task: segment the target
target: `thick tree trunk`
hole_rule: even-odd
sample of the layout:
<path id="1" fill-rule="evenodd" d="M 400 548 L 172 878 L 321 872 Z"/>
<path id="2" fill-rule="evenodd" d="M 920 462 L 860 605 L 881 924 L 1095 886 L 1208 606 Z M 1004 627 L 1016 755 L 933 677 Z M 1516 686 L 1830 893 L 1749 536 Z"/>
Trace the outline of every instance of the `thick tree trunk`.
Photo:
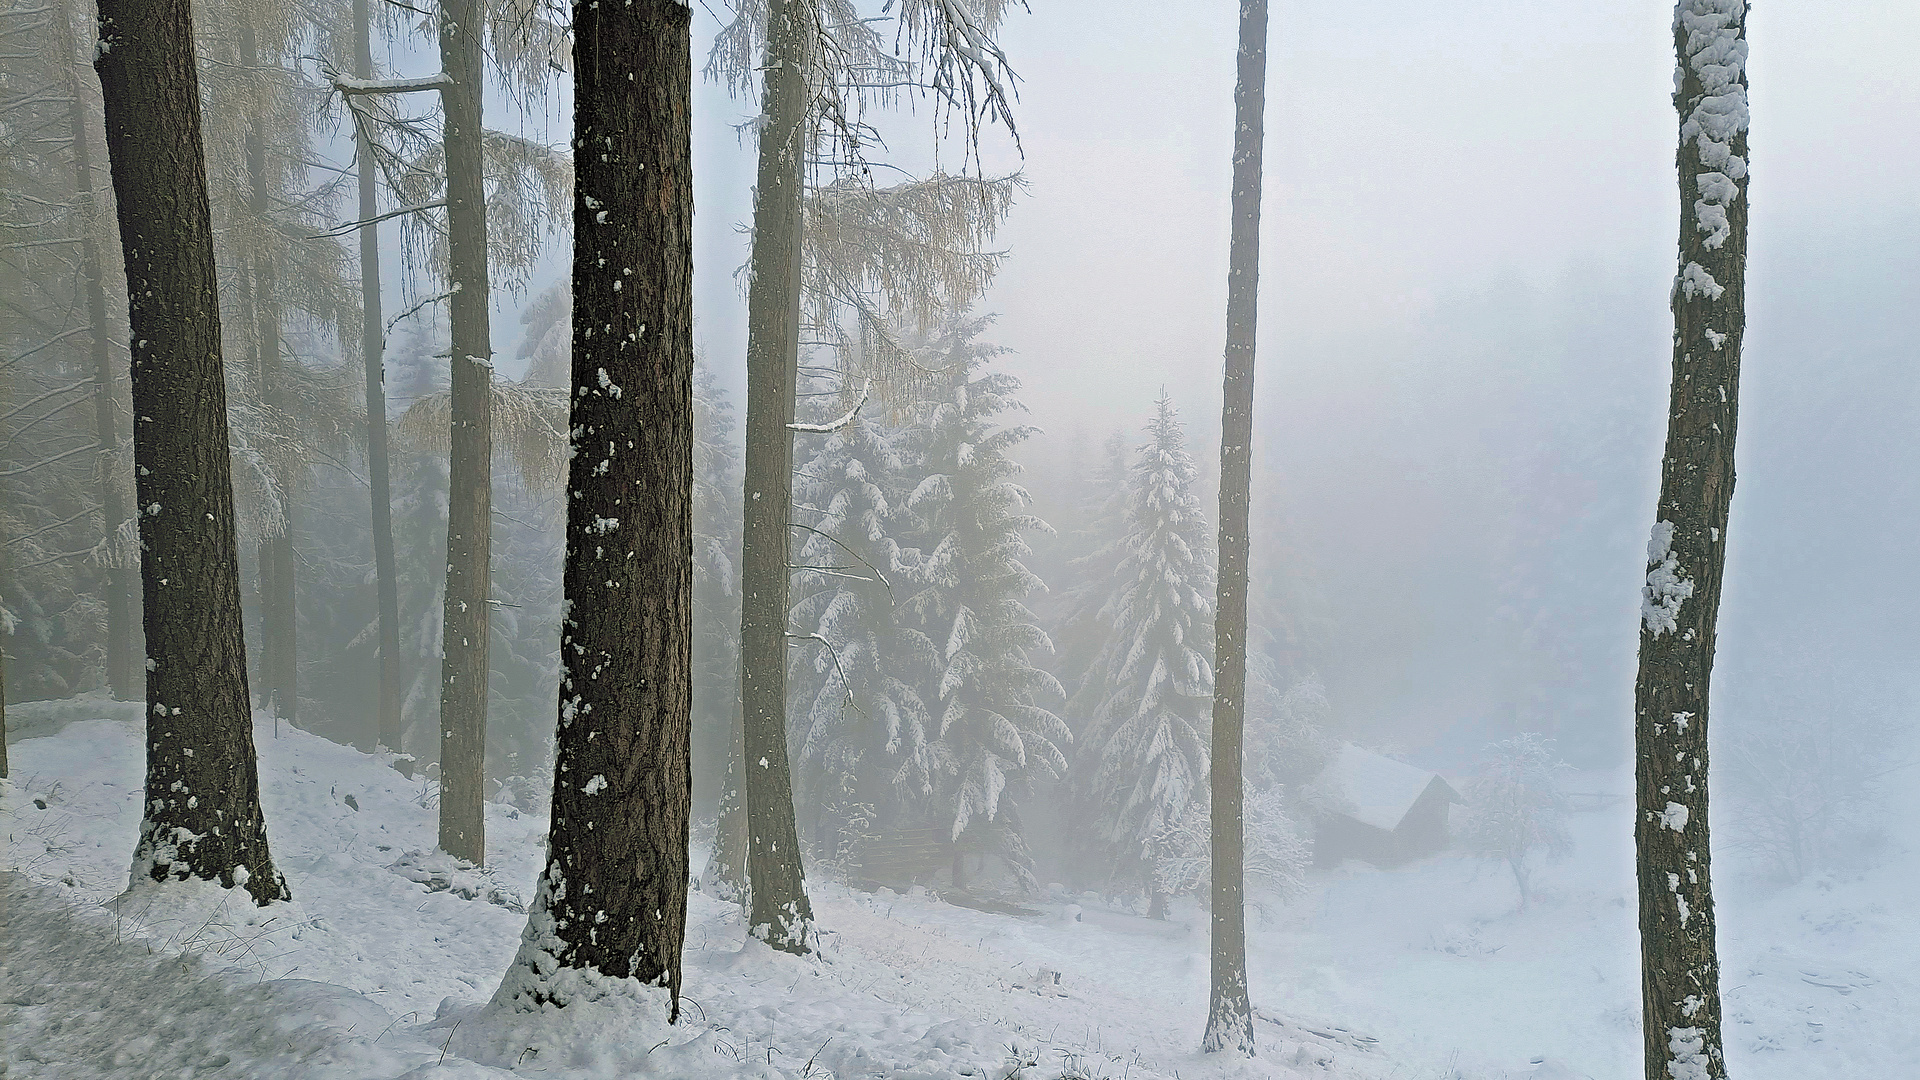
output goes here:
<path id="1" fill-rule="evenodd" d="M 516 965 L 502 986 L 502 997 L 528 1008 L 548 1002 L 564 1005 L 591 987 L 567 976 L 577 969 L 669 987 L 672 1022 L 678 1015 L 687 898 L 692 688 L 692 225 L 690 8 L 673 0 L 645 0 L 617 7 L 580 0 L 574 8 L 576 206 L 574 224 L 571 440 L 558 748 L 547 866 Z"/>
<path id="2" fill-rule="evenodd" d="M 491 361 L 482 134 L 482 8 L 478 0 L 445 0 L 441 7 L 440 50 L 449 85 L 442 91 L 451 290 L 451 451 L 441 701 L 439 846 L 448 853 L 477 865 L 484 861 L 484 763 L 488 689 L 491 499 Z"/>
<path id="3" fill-rule="evenodd" d="M 1708 823 L 1708 708 L 1734 471 L 1739 364 L 1744 330 L 1744 275 L 1747 240 L 1747 128 L 1745 7 L 1742 0 L 1682 0 L 1675 11 L 1676 103 L 1680 119 L 1678 162 L 1681 210 L 1676 279 L 1671 298 L 1675 325 L 1669 422 L 1656 520 L 1648 552 L 1636 687 L 1636 840 L 1642 960 L 1645 1069 L 1648 1080 L 1716 1080 L 1725 1076 Z"/>
<path id="4" fill-rule="evenodd" d="M 729 748 L 728 763 L 721 791 L 714 847 L 701 877 L 701 891 L 725 900 L 740 901 L 745 908 L 749 895 L 749 881 L 747 869 L 748 837 L 747 812 L 741 787 L 743 770 L 744 736 L 741 708 L 736 695 Z"/>
<path id="5" fill-rule="evenodd" d="M 402 749 L 401 689 L 402 681 L 399 641 L 398 589 L 391 513 L 390 460 L 384 391 L 384 344 L 378 227 L 368 226 L 358 230 L 363 311 L 362 345 L 365 368 L 368 466 L 371 491 L 371 519 L 376 573 L 380 675 L 375 745 L 397 752 Z M 359 220 L 371 220 L 378 212 L 373 150 L 367 132 L 356 126 L 356 148 Z M 369 80 L 373 74 L 369 0 L 354 0 L 356 77 Z"/>
<path id="6" fill-rule="evenodd" d="M 121 485 L 122 473 L 114 392 L 117 378 L 112 352 L 102 258 L 92 215 L 96 206 L 85 100 L 75 66 L 76 54 L 68 11 L 63 5 L 58 16 L 64 68 L 69 72 L 70 121 L 75 173 L 76 203 L 86 210 L 81 229 L 82 272 L 88 308 L 91 365 L 95 374 L 94 398 L 104 532 L 109 558 L 105 574 L 107 680 L 114 698 L 135 700 L 143 686 L 134 662 L 132 587 L 136 569 L 122 565 L 125 553 L 116 538 L 129 517 Z"/>
<path id="7" fill-rule="evenodd" d="M 282 475 L 283 530 L 262 540 L 259 552 L 262 611 L 262 673 L 266 680 L 265 695 L 277 716 L 291 722 L 297 719 L 295 600 L 295 567 L 292 546 L 296 476 Z M 252 254 L 257 384 L 264 404 L 285 414 L 286 398 L 281 388 L 284 377 L 279 330 L 276 268 L 270 253 L 261 251 Z M 258 112 L 251 116 L 245 141 L 252 215 L 264 226 L 271 211 L 264 117 Z M 240 28 L 240 63 L 249 75 L 261 69 L 256 30 L 251 24 Z"/>
<path id="8" fill-rule="evenodd" d="M 808 104 L 805 75 L 812 25 L 804 5 L 792 0 L 771 0 L 768 16 L 768 60 L 765 72 L 764 124 L 760 136 L 750 289 L 742 589 L 741 673 L 745 759 L 744 793 L 748 810 L 752 932 L 784 952 L 805 953 L 810 947 L 812 920 L 797 834 L 786 738 L 785 652 L 787 645 L 792 447 L 795 411 L 801 254 L 801 190 Z"/>
<path id="9" fill-rule="evenodd" d="M 197 877 L 245 887 L 261 904 L 289 896 L 271 860 L 261 809 L 246 684 L 219 317 L 191 15 L 187 0 L 102 0 L 96 65 L 104 94 L 107 142 L 129 289 L 136 476 L 148 666 L 147 771 L 144 811 L 134 863 L 134 880 Z"/>
<path id="10" fill-rule="evenodd" d="M 1244 907 L 1244 859 L 1242 749 L 1245 706 L 1250 487 L 1267 29 L 1267 0 L 1242 0 L 1237 61 L 1229 280 L 1222 421 L 1218 598 L 1216 618 L 1216 679 L 1212 727 L 1211 816 L 1211 997 L 1202 1050 L 1254 1054 L 1254 1039 L 1247 983 Z"/>

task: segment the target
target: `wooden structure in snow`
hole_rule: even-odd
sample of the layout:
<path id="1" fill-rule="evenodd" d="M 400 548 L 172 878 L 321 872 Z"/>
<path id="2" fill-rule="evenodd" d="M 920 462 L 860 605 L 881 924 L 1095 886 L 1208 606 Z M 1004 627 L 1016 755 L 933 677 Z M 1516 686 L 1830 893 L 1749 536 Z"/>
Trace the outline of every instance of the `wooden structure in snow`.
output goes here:
<path id="1" fill-rule="evenodd" d="M 1313 784 L 1322 796 L 1322 809 L 1317 816 L 1314 852 L 1316 866 L 1334 866 L 1348 858 L 1357 858 L 1386 868 L 1445 849 L 1448 840 L 1447 821 L 1450 805 L 1465 802 L 1449 783 L 1437 774 L 1369 751 L 1345 742 Z"/>

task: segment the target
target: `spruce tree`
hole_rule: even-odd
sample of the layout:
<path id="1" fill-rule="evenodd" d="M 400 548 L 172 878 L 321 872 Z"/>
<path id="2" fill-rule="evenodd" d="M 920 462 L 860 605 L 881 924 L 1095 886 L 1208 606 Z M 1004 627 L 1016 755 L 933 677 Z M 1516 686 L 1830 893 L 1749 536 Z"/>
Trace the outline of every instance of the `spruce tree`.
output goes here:
<path id="1" fill-rule="evenodd" d="M 1156 916 L 1164 915 L 1165 891 L 1156 886 L 1147 844 L 1205 796 L 1213 686 L 1212 656 L 1214 575 L 1208 522 L 1196 489 L 1199 480 L 1172 400 L 1163 392 L 1136 460 L 1126 503 L 1128 529 L 1112 595 L 1102 613 L 1113 631 L 1096 665 L 1104 683 L 1099 704 L 1090 717 L 1076 754 L 1075 789 L 1087 812 L 1083 819 L 1107 854 L 1113 874 L 1144 882 Z"/>
<path id="2" fill-rule="evenodd" d="M 897 625 L 896 597 L 902 597 L 919 552 L 902 548 L 897 536 L 907 524 L 905 459 L 911 452 L 909 434 L 858 414 L 846 427 L 820 437 L 819 448 L 797 473 L 797 508 L 806 527 L 798 539 L 801 599 L 794 605 L 794 633 L 811 638 L 791 651 L 794 741 L 803 775 L 808 779 L 821 842 L 831 828 L 823 804 L 836 799 L 874 805 L 925 796 L 932 782 L 932 717 L 920 691 L 936 653 L 925 633 Z"/>
<path id="3" fill-rule="evenodd" d="M 992 319 L 976 318 L 949 325 L 929 349 L 927 367 L 946 373 L 946 397 L 925 407 L 921 420 L 927 474 L 907 500 L 921 520 L 922 561 L 914 576 L 919 588 L 902 605 L 938 651 L 936 672 L 921 696 L 939 713 L 932 818 L 957 844 L 970 830 L 1001 855 L 1030 888 L 1032 883 L 1011 785 L 1030 777 L 1063 777 L 1070 731 L 1045 704 L 1064 697 L 1057 679 L 1034 664 L 1031 656 L 1052 646 L 1023 601 L 1045 585 L 1021 561 L 1030 554 L 1023 533 L 1047 531 L 1047 523 L 1025 511 L 1031 497 L 1014 479 L 1021 469 L 1009 453 L 1036 430 L 1026 425 L 1000 426 L 996 417 L 1023 409 L 1015 397 L 1019 380 L 986 367 L 1002 350 L 974 341 Z M 955 847 L 955 886 L 964 885 L 963 856 Z"/>

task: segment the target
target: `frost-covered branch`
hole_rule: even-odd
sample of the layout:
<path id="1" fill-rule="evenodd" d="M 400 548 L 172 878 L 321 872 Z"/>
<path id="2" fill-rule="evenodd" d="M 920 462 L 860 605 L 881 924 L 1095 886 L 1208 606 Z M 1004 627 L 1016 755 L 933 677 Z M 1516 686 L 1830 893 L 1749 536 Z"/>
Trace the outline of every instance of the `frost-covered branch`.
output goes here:
<path id="1" fill-rule="evenodd" d="M 873 382 L 870 376 L 866 381 L 858 400 L 844 415 L 832 421 L 822 424 L 809 424 L 793 423 L 786 425 L 790 430 L 807 433 L 830 433 L 846 428 L 854 422 L 861 408 L 871 395 Z"/>

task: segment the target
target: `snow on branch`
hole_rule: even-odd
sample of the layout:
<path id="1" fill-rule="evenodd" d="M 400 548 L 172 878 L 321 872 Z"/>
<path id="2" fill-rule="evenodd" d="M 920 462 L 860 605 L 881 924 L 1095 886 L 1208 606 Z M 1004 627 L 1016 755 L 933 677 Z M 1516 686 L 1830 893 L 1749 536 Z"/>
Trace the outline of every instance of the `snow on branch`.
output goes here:
<path id="1" fill-rule="evenodd" d="M 791 430 L 808 433 L 830 433 L 846 428 L 852 424 L 861 408 L 870 397 L 873 383 L 869 376 L 864 385 L 859 398 L 848 412 L 839 418 L 824 424 L 811 424 L 791 423 L 786 426 Z"/>
<path id="2" fill-rule="evenodd" d="M 347 97 L 378 94 L 396 94 L 444 90 L 452 87 L 452 80 L 443 72 L 436 72 L 429 75 L 394 79 L 360 79 L 344 76 L 329 68 L 323 68 L 323 73 L 336 91 Z"/>

